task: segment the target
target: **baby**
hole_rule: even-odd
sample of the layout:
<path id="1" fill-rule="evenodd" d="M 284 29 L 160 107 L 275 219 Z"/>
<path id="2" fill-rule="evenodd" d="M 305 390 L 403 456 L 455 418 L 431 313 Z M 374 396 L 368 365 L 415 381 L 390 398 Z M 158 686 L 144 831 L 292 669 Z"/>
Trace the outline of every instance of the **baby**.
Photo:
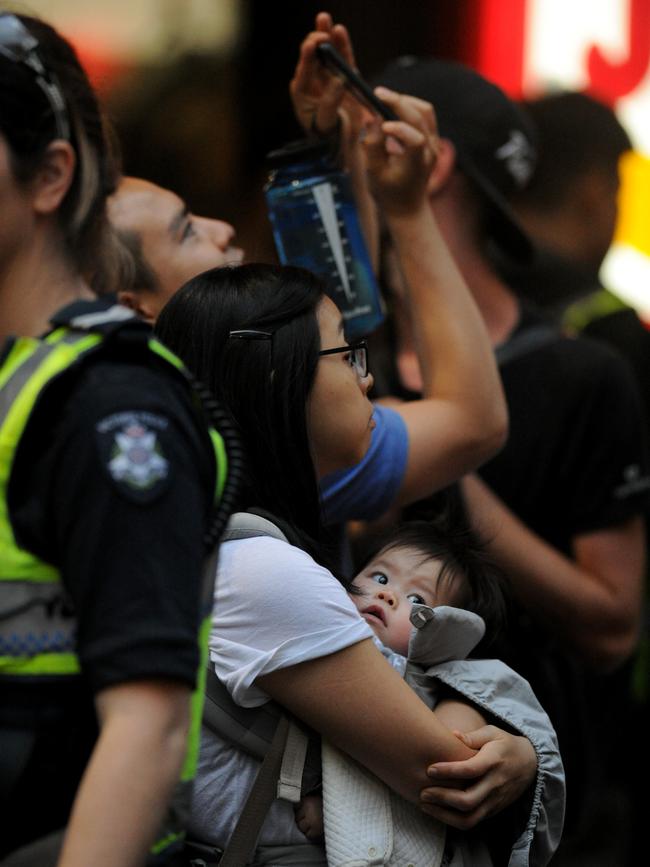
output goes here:
<path id="1" fill-rule="evenodd" d="M 403 525 L 390 534 L 354 579 L 351 597 L 361 615 L 371 627 L 382 651 L 394 667 L 404 674 L 411 640 L 415 628 L 411 619 L 414 604 L 432 607 L 446 606 L 471 611 L 483 617 L 491 640 L 499 629 L 504 618 L 505 604 L 501 578 L 489 562 L 477 537 L 466 528 L 458 530 L 424 521 L 415 521 Z M 484 720 L 471 705 L 454 699 L 438 703 L 435 711 L 449 728 L 467 731 L 484 725 Z M 304 796 L 296 810 L 296 823 L 308 839 L 320 839 L 323 834 L 322 800 L 319 794 Z M 470 650 L 476 643 L 476 632 L 468 638 Z"/>
<path id="2" fill-rule="evenodd" d="M 385 539 L 378 550 L 354 579 L 353 586 L 359 591 L 351 597 L 362 616 L 371 627 L 382 644 L 406 658 L 413 627 L 410 617 L 413 603 L 434 607 L 446 605 L 471 611 L 482 616 L 491 639 L 500 629 L 504 618 L 505 606 L 502 579 L 487 557 L 478 537 L 467 528 L 452 529 L 447 522 L 443 525 L 422 521 L 414 521 L 400 526 Z"/>

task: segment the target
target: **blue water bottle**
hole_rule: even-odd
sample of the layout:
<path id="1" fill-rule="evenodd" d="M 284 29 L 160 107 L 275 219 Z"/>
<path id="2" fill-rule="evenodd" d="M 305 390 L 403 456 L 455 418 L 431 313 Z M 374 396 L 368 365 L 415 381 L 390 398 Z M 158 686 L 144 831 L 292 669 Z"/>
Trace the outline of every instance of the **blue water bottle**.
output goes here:
<path id="1" fill-rule="evenodd" d="M 383 320 L 380 295 L 362 233 L 348 175 L 337 167 L 329 155 L 330 149 L 327 144 L 305 140 L 292 143 L 281 149 L 271 152 L 267 157 L 271 172 L 265 192 L 277 252 L 281 263 L 307 268 L 323 278 L 328 288 L 328 293 L 342 312 L 347 340 L 355 340 L 372 332 Z"/>

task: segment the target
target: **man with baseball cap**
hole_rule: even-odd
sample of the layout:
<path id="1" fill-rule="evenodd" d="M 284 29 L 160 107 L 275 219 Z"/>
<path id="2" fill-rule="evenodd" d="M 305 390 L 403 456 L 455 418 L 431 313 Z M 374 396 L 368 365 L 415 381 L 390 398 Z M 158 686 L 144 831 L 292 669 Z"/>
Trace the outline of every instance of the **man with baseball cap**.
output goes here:
<path id="1" fill-rule="evenodd" d="M 528 261 L 533 253 L 530 241 L 518 223 L 508 201 L 516 191 L 525 187 L 533 174 L 536 158 L 533 128 L 525 114 L 496 86 L 471 69 L 455 62 L 404 56 L 391 63 L 378 78 L 379 82 L 390 89 L 415 96 L 433 104 L 443 149 L 453 145 L 453 168 L 459 171 L 476 191 L 475 201 L 485 218 L 484 232 L 505 255 L 518 261 Z"/>
<path id="2" fill-rule="evenodd" d="M 434 104 L 441 139 L 439 157 L 429 181 L 431 206 L 451 251 L 479 306 L 497 355 L 510 413 L 510 439 L 502 451 L 462 485 L 469 513 L 489 540 L 490 552 L 510 580 L 517 606 L 507 638 L 510 664 L 527 676 L 556 726 L 567 773 L 568 807 L 565 844 L 556 856 L 558 864 L 574 864 L 574 854 L 588 852 L 584 830 L 593 817 L 590 793 L 599 792 L 598 770 L 604 750 L 612 745 L 612 732 L 598 723 L 603 719 L 603 695 L 616 702 L 615 680 L 609 673 L 631 656 L 638 633 L 644 554 L 643 514 L 649 488 L 640 402 L 625 363 L 605 348 L 579 339 L 568 339 L 546 324 L 520 300 L 499 275 L 498 260 L 526 261 L 532 248 L 506 201 L 531 178 L 535 164 L 534 141 L 524 114 L 499 88 L 468 68 L 455 63 L 406 57 L 393 62 L 379 78 L 381 84 Z M 590 854 L 589 865 L 615 863 L 606 848 Z"/>

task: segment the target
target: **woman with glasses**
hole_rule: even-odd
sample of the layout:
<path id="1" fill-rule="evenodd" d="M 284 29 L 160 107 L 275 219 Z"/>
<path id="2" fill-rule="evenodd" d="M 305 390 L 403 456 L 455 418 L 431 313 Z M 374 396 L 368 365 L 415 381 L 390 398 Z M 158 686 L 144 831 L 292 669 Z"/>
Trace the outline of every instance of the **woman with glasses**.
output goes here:
<path id="1" fill-rule="evenodd" d="M 188 726 L 199 661 L 198 637 L 205 533 L 210 526 L 219 461 L 179 364 L 124 307 L 95 299 L 90 285 L 114 286 L 119 262 L 105 213 L 106 197 L 114 190 L 117 173 L 97 99 L 70 45 L 47 24 L 29 17 L 0 13 L 0 23 L 0 493 L 0 862 L 11 864 L 111 867 L 144 864 L 149 849 L 156 864 L 165 863 L 180 839 L 196 749 L 188 751 Z M 164 816 L 174 791 L 174 820 Z"/>
<path id="2" fill-rule="evenodd" d="M 335 577 L 331 546 L 322 524 L 318 485 L 330 473 L 360 461 L 369 445 L 374 421 L 368 392 L 372 384 L 365 345 L 345 342 L 341 315 L 317 278 L 301 269 L 251 264 L 232 269 L 214 269 L 187 282 L 165 306 L 156 324 L 156 333 L 229 408 L 244 442 L 248 473 L 244 505 L 263 510 L 288 529 L 294 545 L 273 537 L 235 538 L 222 545 L 215 589 L 210 662 L 236 704 L 246 708 L 260 707 L 272 699 L 362 764 L 402 796 L 417 804 L 430 781 L 426 771 L 431 762 L 469 758 L 475 753 L 445 728 L 384 660 L 371 641 L 371 631 L 345 593 L 348 583 Z M 430 105 L 393 94 L 390 102 L 403 120 L 369 128 L 364 142 L 376 197 L 412 281 L 447 281 L 451 291 L 464 292 L 426 202 L 426 183 L 436 154 L 434 121 Z M 230 839 L 260 763 L 204 727 L 190 833 L 195 840 L 221 850 Z M 255 864 L 324 863 L 322 847 L 309 843 L 296 826 L 291 804 L 277 799 L 271 807 L 259 837 Z M 482 792 L 466 793 L 462 809 L 469 810 L 484 802 L 483 816 L 516 799 L 535 777 L 536 759 L 529 740 L 511 737 L 498 787 L 487 781 Z M 454 795 L 437 788 L 435 796 L 439 811 L 454 803 Z M 466 829 L 476 818 L 459 820 Z"/>

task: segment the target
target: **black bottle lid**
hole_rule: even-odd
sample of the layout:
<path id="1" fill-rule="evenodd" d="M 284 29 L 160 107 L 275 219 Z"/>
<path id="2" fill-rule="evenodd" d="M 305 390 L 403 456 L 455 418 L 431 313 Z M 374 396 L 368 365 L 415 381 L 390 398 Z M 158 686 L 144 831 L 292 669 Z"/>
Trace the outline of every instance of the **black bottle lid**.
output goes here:
<path id="1" fill-rule="evenodd" d="M 331 147 L 328 141 L 306 138 L 293 141 L 278 149 L 273 150 L 266 155 L 266 162 L 269 168 L 279 168 L 296 163 L 307 162 L 314 160 L 327 159 L 331 153 Z"/>

